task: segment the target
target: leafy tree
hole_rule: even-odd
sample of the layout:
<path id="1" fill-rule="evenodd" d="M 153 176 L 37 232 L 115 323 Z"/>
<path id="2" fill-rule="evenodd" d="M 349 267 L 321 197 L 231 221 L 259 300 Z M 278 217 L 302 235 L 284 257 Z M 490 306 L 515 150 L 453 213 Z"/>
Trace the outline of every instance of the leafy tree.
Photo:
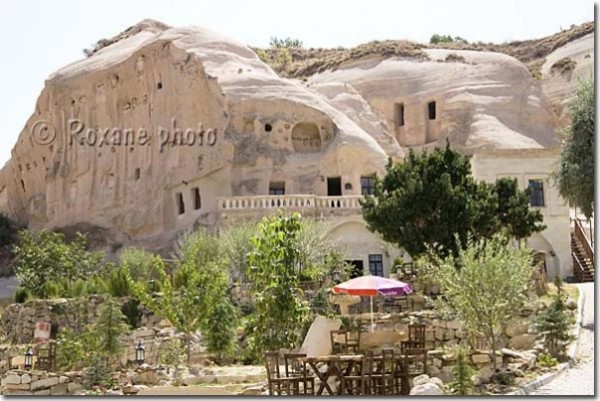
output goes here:
<path id="1" fill-rule="evenodd" d="M 86 251 L 87 241 L 85 235 L 78 233 L 72 242 L 66 244 L 63 234 L 44 229 L 37 231 L 24 230 L 19 231 L 18 242 L 13 248 L 17 259 L 15 269 L 15 273 L 21 286 L 27 289 L 31 295 L 44 296 L 44 284 L 49 280 L 64 279 L 69 280 L 84 279 L 98 268 L 103 258 L 103 254 L 96 252 L 90 252 Z"/>
<path id="2" fill-rule="evenodd" d="M 255 234 L 257 230 L 257 223 L 253 222 L 247 222 L 239 224 L 233 225 L 226 228 L 220 233 L 219 238 L 223 252 L 223 256 L 229 269 L 230 275 L 233 281 L 237 281 L 246 282 L 245 276 L 248 264 L 248 256 L 252 249 L 251 239 Z"/>
<path id="3" fill-rule="evenodd" d="M 223 296 L 221 301 L 214 306 L 210 317 L 203 332 L 203 337 L 206 344 L 206 348 L 208 352 L 216 355 L 218 360 L 232 355 L 236 350 L 236 345 L 237 311 L 231 301 L 227 296 Z"/>
<path id="4" fill-rule="evenodd" d="M 536 318 L 536 327 L 539 332 L 543 334 L 544 338 L 544 344 L 549 353 L 554 356 L 558 357 L 564 354 L 567 344 L 574 339 L 569 333 L 570 327 L 569 322 L 569 318 L 566 312 L 565 296 L 562 285 L 562 281 L 559 276 L 556 276 L 555 283 L 557 290 L 553 300 L 546 310 Z"/>
<path id="5" fill-rule="evenodd" d="M 57 339 L 57 365 L 65 371 L 67 371 L 90 365 L 92 361 L 92 357 L 97 354 L 98 346 L 99 346 L 97 333 L 94 331 L 92 326 L 88 326 L 84 331 L 80 333 L 73 331 L 69 328 L 63 328 L 59 333 Z"/>
<path id="6" fill-rule="evenodd" d="M 489 239 L 477 242 L 469 241 L 465 250 L 459 249 L 458 259 L 451 256 L 441 258 L 434 249 L 430 248 L 428 255 L 418 260 L 417 264 L 427 278 L 438 283 L 444 296 L 432 301 L 434 306 L 445 314 L 461 322 L 467 334 L 474 336 L 481 331 L 491 346 L 494 355 L 497 348 L 497 339 L 501 332 L 503 325 L 512 320 L 516 316 L 515 312 L 525 305 L 531 292 L 533 270 L 531 252 L 525 249 L 516 249 L 509 247 L 507 237 L 501 234 L 497 234 Z M 496 360 L 492 358 L 494 372 L 496 369 Z"/>
<path id="7" fill-rule="evenodd" d="M 153 259 L 151 253 L 141 248 L 135 247 L 128 247 L 119 255 L 119 265 L 123 268 L 128 269 L 132 276 L 140 281 L 146 281 L 154 278 L 153 267 L 152 263 Z"/>
<path id="8" fill-rule="evenodd" d="M 97 351 L 102 355 L 106 356 L 108 360 L 119 355 L 124 348 L 123 336 L 129 332 L 129 326 L 119 304 L 110 296 L 104 304 L 99 317 L 94 326 L 94 330 L 98 337 L 98 347 Z"/>
<path id="9" fill-rule="evenodd" d="M 177 246 L 175 264 L 176 268 L 172 283 L 163 260 L 158 256 L 153 256 L 153 268 L 157 275 L 157 283 L 162 292 L 156 297 L 148 294 L 145 284 L 137 282 L 127 271 L 128 279 L 135 295 L 144 305 L 158 315 L 168 320 L 180 331 L 186 334 L 186 344 L 188 363 L 191 355 L 191 335 L 200 330 L 205 335 L 209 320 L 212 315 L 215 305 L 223 301 L 228 278 L 223 262 L 218 256 L 218 252 L 206 244 L 219 244 L 204 231 L 192 233 L 183 238 Z"/>
<path id="10" fill-rule="evenodd" d="M 433 34 L 430 39 L 430 43 L 432 44 L 445 43 L 455 43 L 453 42 L 467 44 L 468 42 L 467 40 L 459 36 L 455 36 L 453 39 L 453 37 L 449 35 L 445 35 Z"/>
<path id="11" fill-rule="evenodd" d="M 294 348 L 299 340 L 299 332 L 308 316 L 308 307 L 300 299 L 301 290 L 299 288 L 300 277 L 298 263 L 300 253 L 296 241 L 301 229 L 301 219 L 299 214 L 295 213 L 289 216 L 281 214 L 263 219 L 259 227 L 259 234 L 252 239 L 253 249 L 249 256 L 248 276 L 250 280 L 252 294 L 255 301 L 255 312 L 249 316 L 245 326 L 250 354 L 257 359 L 265 350 L 284 348 Z"/>
<path id="12" fill-rule="evenodd" d="M 595 111 L 594 84 L 592 79 L 580 81 L 578 89 L 569 106 L 570 123 L 564 132 L 564 138 L 558 170 L 556 176 L 559 193 L 573 205 L 580 207 L 582 212 L 589 220 L 592 216 L 594 209 L 594 175 Z"/>
<path id="13" fill-rule="evenodd" d="M 386 176 L 382 179 L 375 177 L 374 196 L 367 195 L 362 202 L 363 216 L 370 230 L 380 233 L 384 240 L 402 247 L 414 258 L 424 254 L 428 246 L 433 247 L 439 256 L 457 255 L 459 249 L 465 246 L 469 237 L 476 239 L 488 238 L 504 226 L 508 226 L 508 234 L 518 239 L 543 229 L 540 211 L 529 210 L 529 199 L 526 192 L 519 191 L 515 183 L 507 180 L 501 180 L 492 185 L 474 180 L 468 158 L 451 149 L 448 141 L 445 149 L 436 148 L 432 153 L 417 154 L 411 150 L 403 163 L 393 165 L 391 159 L 388 163 Z M 454 240 L 457 234 L 460 241 Z"/>

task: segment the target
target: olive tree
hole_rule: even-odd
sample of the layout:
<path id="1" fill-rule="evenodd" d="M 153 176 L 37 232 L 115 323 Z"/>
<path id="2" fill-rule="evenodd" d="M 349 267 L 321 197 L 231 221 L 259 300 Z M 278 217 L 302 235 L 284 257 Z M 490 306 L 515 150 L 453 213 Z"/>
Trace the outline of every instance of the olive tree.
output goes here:
<path id="1" fill-rule="evenodd" d="M 516 316 L 516 312 L 525 305 L 531 295 L 533 268 L 531 251 L 524 247 L 516 248 L 510 246 L 507 237 L 502 234 L 497 234 L 489 239 L 476 242 L 471 240 L 464 249 L 460 248 L 457 259 L 451 256 L 441 257 L 431 248 L 428 257 L 421 258 L 417 262 L 427 278 L 438 284 L 443 295 L 432 302 L 444 314 L 461 322 L 467 333 L 473 335 L 482 333 L 490 344 L 494 355 L 497 347 L 497 339 L 504 325 Z M 496 362 L 493 356 L 493 367 L 496 371 Z"/>

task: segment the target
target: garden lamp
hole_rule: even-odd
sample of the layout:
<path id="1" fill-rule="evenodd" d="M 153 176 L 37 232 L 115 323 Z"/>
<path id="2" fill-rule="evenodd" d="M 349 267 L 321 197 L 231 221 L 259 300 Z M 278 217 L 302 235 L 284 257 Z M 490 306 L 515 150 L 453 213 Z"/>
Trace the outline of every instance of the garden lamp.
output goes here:
<path id="1" fill-rule="evenodd" d="M 33 351 L 30 347 L 25 353 L 24 356 L 24 368 L 27 369 L 31 369 L 33 365 Z"/>
<path id="2" fill-rule="evenodd" d="M 137 345 L 135 348 L 135 358 L 138 365 L 142 365 L 144 363 L 145 357 L 145 348 L 142 344 L 141 340 L 139 340 Z"/>

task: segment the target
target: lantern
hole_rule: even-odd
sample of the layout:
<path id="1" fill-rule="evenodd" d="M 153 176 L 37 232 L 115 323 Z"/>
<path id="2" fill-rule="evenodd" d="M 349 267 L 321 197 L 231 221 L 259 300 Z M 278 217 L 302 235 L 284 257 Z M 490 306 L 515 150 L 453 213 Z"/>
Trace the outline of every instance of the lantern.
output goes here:
<path id="1" fill-rule="evenodd" d="M 142 365 L 144 363 L 145 357 L 145 348 L 142 344 L 141 340 L 139 340 L 137 345 L 135 348 L 135 358 L 138 365 Z"/>
<path id="2" fill-rule="evenodd" d="M 31 369 L 33 365 L 33 352 L 31 348 L 30 348 L 25 352 L 24 357 L 24 368 L 27 369 Z"/>

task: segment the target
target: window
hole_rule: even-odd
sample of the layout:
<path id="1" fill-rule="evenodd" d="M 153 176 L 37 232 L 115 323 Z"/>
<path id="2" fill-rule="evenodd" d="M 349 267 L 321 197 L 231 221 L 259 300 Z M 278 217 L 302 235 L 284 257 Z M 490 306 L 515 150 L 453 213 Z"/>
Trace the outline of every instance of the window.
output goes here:
<path id="1" fill-rule="evenodd" d="M 283 182 L 270 182 L 269 185 L 269 195 L 284 195 L 285 193 L 285 182 L 281 181 Z"/>
<path id="2" fill-rule="evenodd" d="M 544 205 L 543 180 L 529 180 L 530 198 L 530 205 L 534 207 L 543 207 Z"/>
<path id="3" fill-rule="evenodd" d="M 201 207 L 201 198 L 200 194 L 199 189 L 198 187 L 194 187 L 193 189 L 192 187 L 192 197 L 194 200 L 194 210 L 199 210 Z"/>
<path id="4" fill-rule="evenodd" d="M 374 192 L 374 177 L 372 176 L 365 176 L 361 177 L 361 194 L 364 195 L 372 195 Z"/>
<path id="5" fill-rule="evenodd" d="M 404 105 L 403 103 L 399 103 L 395 105 L 396 123 L 398 127 L 404 126 L 405 122 L 404 119 Z"/>
<path id="6" fill-rule="evenodd" d="M 136 168 L 135 171 L 135 172 L 134 176 L 135 180 L 139 180 L 140 178 L 141 173 L 140 168 Z"/>
<path id="7" fill-rule="evenodd" d="M 371 274 L 371 275 L 384 277 L 383 276 L 383 258 L 381 254 L 370 254 L 369 257 L 369 270 Z"/>
<path id="8" fill-rule="evenodd" d="M 429 120 L 435 120 L 436 118 L 436 102 L 434 101 L 428 103 L 428 114 Z"/>
<path id="9" fill-rule="evenodd" d="M 181 192 L 177 192 L 176 195 L 176 199 L 178 211 L 178 214 L 181 215 L 185 213 L 185 206 L 183 198 L 183 194 Z"/>

